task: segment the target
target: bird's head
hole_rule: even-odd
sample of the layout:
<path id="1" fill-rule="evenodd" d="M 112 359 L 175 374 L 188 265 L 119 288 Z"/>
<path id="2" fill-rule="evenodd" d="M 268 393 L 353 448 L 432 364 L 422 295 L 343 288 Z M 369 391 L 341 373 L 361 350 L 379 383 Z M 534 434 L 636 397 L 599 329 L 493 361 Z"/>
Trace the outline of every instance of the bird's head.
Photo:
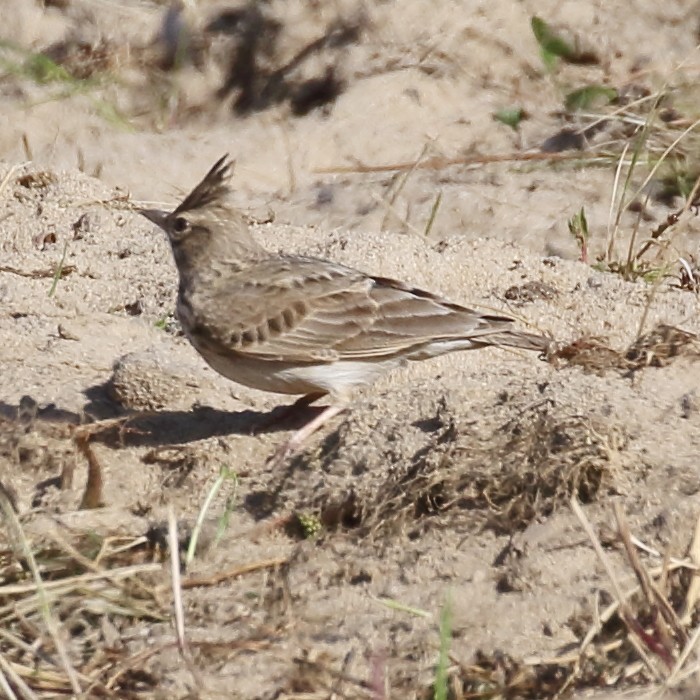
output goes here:
<path id="1" fill-rule="evenodd" d="M 225 262 L 258 254 L 261 248 L 254 240 L 241 213 L 229 203 L 230 187 L 229 183 L 232 172 L 232 163 L 226 155 L 219 159 L 202 180 L 173 212 L 151 209 L 140 209 L 139 213 L 164 230 L 171 244 L 176 263 L 181 273 L 186 269 L 192 269 L 199 265 L 215 264 L 220 261 Z"/>

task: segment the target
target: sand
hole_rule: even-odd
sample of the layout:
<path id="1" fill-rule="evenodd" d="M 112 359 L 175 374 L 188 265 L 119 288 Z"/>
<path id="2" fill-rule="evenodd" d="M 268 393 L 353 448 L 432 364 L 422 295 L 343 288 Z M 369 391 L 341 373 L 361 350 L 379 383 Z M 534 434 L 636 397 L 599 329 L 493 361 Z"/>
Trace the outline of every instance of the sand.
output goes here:
<path id="1" fill-rule="evenodd" d="M 206 515 L 211 528 L 232 503 L 224 537 L 197 555 L 184 575 L 211 582 L 185 588 L 183 609 L 196 674 L 175 648 L 168 563 L 153 577 L 161 586 L 163 620 L 118 619 L 115 638 L 96 642 L 131 655 L 164 646 L 143 662 L 144 677 L 117 682 L 116 697 L 365 698 L 430 697 L 440 645 L 441 610 L 451 608 L 450 673 L 456 685 L 477 661 L 500 659 L 493 676 L 515 685 L 513 668 L 553 659 L 580 642 L 614 589 L 569 501 L 576 494 L 596 532 L 614 531 L 613 505 L 620 504 L 634 536 L 658 552 L 684 557 L 697 521 L 700 374 L 694 337 L 665 336 L 678 356 L 659 357 L 668 344 L 619 360 L 636 339 L 662 324 L 698 335 L 697 296 L 670 277 L 657 284 L 598 269 L 592 264 L 605 247 L 616 166 L 516 160 L 481 164 L 478 157 L 534 151 L 561 128 L 562 95 L 573 85 L 642 83 L 652 89 L 697 69 L 697 6 L 688 2 L 580 3 L 342 2 L 314 7 L 300 2 L 270 2 L 263 11 L 282 26 L 275 59 L 281 64 L 338 18 L 358 28 L 356 39 L 305 62 L 300 77 L 322 75 L 333 64 L 344 82 L 340 96 L 321 108 L 293 117 L 287 100 L 241 116 L 215 94 L 228 65 L 231 41 L 219 36 L 201 50 L 202 62 L 169 73 L 152 68 L 165 5 L 153 2 L 0 3 L 5 36 L 35 52 L 69 36 L 106 45 L 112 81 L 66 97 L 62 82 L 42 83 L 20 74 L 3 79 L 0 125 L 0 361 L 0 482 L 11 492 L 26 531 L 38 539 L 46 529 L 138 536 L 164 521 L 171 505 L 184 531 L 191 526 L 222 467 L 233 472 Z M 257 433 L 256 426 L 289 399 L 234 385 L 205 366 L 172 319 L 178 277 L 164 235 L 132 210 L 137 205 L 172 207 L 224 152 L 236 159 L 234 200 L 250 216 L 256 237 L 270 249 L 319 256 L 428 289 L 460 303 L 515 315 L 520 326 L 548 334 L 562 345 L 593 338 L 611 350 L 586 365 L 500 349 L 456 354 L 400 368 L 357 394 L 351 408 L 281 469 L 271 470 L 266 461 L 297 424 L 283 421 Z M 599 64 L 545 71 L 529 25 L 536 12 L 600 55 Z M 85 509 L 86 460 L 71 437 L 75 426 L 122 419 L 117 428 L 97 432 L 90 445 L 101 472 L 100 508 Z M 675 246 L 662 261 L 673 276 L 696 251 L 699 222 L 687 212 L 674 230 Z M 604 674 L 575 681 L 573 693 L 638 686 L 636 698 L 658 687 L 638 668 L 626 679 Z M 605 548 L 625 591 L 635 581 L 619 540 L 611 536 Z M 566 222 L 584 206 L 591 231 L 586 263 Z M 647 235 L 684 203 L 649 202 L 640 230 Z M 493 119 L 495 110 L 518 104 L 530 115 L 516 131 Z M 187 19 L 196 35 L 225 4 L 201 2 Z M 638 215 L 628 211 L 621 219 L 618 254 L 622 256 Z M 550 697 L 541 678 L 531 691 L 513 690 L 509 697 Z M 250 565 L 250 572 L 211 583 L 217 573 Z M 368 167 L 417 161 L 419 168 L 381 171 Z M 628 660 L 608 660 L 611 670 L 629 667 L 639 659 L 630 651 Z M 661 565 L 661 557 L 641 553 L 646 568 Z M 116 106 L 123 117 L 106 119 L 105 105 Z"/>

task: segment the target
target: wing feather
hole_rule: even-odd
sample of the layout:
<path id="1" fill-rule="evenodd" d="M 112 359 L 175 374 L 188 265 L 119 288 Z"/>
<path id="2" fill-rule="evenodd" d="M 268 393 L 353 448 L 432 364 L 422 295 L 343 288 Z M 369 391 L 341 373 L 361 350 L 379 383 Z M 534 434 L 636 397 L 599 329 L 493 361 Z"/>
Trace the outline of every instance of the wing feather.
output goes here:
<path id="1" fill-rule="evenodd" d="M 220 296 L 235 297 L 237 305 L 237 322 L 227 337 L 216 337 L 217 342 L 236 352 L 259 359 L 304 363 L 332 362 L 339 359 L 378 360 L 410 355 L 433 343 L 473 339 L 475 346 L 491 344 L 487 337 L 508 330 L 512 322 L 510 317 L 485 314 L 450 302 L 423 290 L 412 288 L 392 279 L 368 276 L 352 269 L 315 259 L 291 257 L 258 266 L 252 276 L 242 284 L 240 278 L 220 291 Z M 210 328 L 227 327 L 218 320 Z"/>

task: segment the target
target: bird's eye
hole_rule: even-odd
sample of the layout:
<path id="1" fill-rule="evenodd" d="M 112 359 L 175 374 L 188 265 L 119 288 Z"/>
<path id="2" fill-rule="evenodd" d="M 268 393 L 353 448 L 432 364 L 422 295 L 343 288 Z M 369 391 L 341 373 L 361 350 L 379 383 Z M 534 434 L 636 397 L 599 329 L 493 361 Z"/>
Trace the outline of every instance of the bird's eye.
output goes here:
<path id="1" fill-rule="evenodd" d="M 177 234 L 183 234 L 189 230 L 190 226 L 189 222 L 183 217 L 178 217 L 174 219 L 172 226 L 172 230 Z"/>

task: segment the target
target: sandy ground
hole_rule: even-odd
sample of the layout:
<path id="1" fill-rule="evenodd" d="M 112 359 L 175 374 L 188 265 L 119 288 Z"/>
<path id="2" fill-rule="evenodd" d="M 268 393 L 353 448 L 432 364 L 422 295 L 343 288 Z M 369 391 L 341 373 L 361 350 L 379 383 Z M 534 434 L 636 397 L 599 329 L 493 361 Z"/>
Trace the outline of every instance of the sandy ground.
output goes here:
<path id="1" fill-rule="evenodd" d="M 597 532 L 614 532 L 613 503 L 620 503 L 634 535 L 656 551 L 684 557 L 697 520 L 700 377 L 693 338 L 668 340 L 679 356 L 660 361 L 650 352 L 630 371 L 603 359 L 596 370 L 501 349 L 463 353 L 401 368 L 357 396 L 352 408 L 280 471 L 267 468 L 266 460 L 294 426 L 282 423 L 255 434 L 257 424 L 287 399 L 235 386 L 206 367 L 171 320 L 178 277 L 164 236 L 131 210 L 135 204 L 172 206 L 227 151 L 236 161 L 236 201 L 253 219 L 256 236 L 269 248 L 323 257 L 439 292 L 459 303 L 504 311 L 564 344 L 592 337 L 621 352 L 661 323 L 698 335 L 697 296 L 672 282 L 630 281 L 582 262 L 566 221 L 582 207 L 587 210 L 592 257 L 604 248 L 615 168 L 521 161 L 367 172 L 367 166 L 534 150 L 561 128 L 562 94 L 587 81 L 621 86 L 637 80 L 655 90 L 672 76 L 696 76 L 697 3 L 639 0 L 618 8 L 604 2 L 462 2 L 271 3 L 268 9 L 285 29 L 277 51 L 288 57 L 339 17 L 361 24 L 357 39 L 333 53 L 346 87 L 330 105 L 293 118 L 286 103 L 242 116 L 214 96 L 226 69 L 227 43 L 213 44 L 204 63 L 157 75 L 137 66 L 137 47 L 152 47 L 166 8 L 157 2 L 5 3 L 0 4 L 5 37 L 35 52 L 67 37 L 106 42 L 116 53 L 109 67 L 120 79 L 68 97 L 62 85 L 8 73 L 0 84 L 3 106 L 0 116 L 0 360 L 0 476 L 31 534 L 48 527 L 136 535 L 163 521 L 171 503 L 183 527 L 191 525 L 222 467 L 235 472 L 207 513 L 214 529 L 229 497 L 233 505 L 224 538 L 194 560 L 186 575 L 210 580 L 217 572 L 253 565 L 250 573 L 185 589 L 184 612 L 196 674 L 170 645 L 144 662 L 143 686 L 120 686 L 121 697 L 134 697 L 347 698 L 429 698 L 440 646 L 439 619 L 449 599 L 451 673 L 456 684 L 474 664 L 492 660 L 501 683 L 516 683 L 503 658 L 538 669 L 582 640 L 613 587 L 567 499 L 576 492 Z M 602 58 L 595 66 L 563 66 L 556 75 L 545 72 L 529 24 L 535 13 L 568 30 Z M 101 508 L 81 508 L 87 471 L 66 426 L 121 417 L 131 420 L 90 443 L 102 472 Z M 170 599 L 164 595 L 164 620 L 119 622 L 111 646 L 134 655 L 174 638 Z M 574 692 L 637 684 L 657 688 L 630 657 L 596 676 L 576 683 Z M 687 214 L 677 226 L 675 256 L 697 255 L 698 220 Z M 600 535 L 624 591 L 635 581 L 617 538 Z M 530 116 L 517 132 L 493 120 L 495 110 L 520 104 Z M 645 236 L 683 202 L 650 204 L 641 226 Z M 187 22 L 202 28 L 226 3 L 200 3 Z M 542 679 L 532 689 L 512 691 L 509 697 L 549 697 Z M 305 539 L 292 525 L 302 519 L 319 527 L 317 536 Z M 621 251 L 638 215 L 628 212 L 622 217 Z M 55 486 L 66 465 L 76 465 L 72 483 Z M 104 104 L 116 105 L 125 119 L 106 119 Z M 331 59 L 324 54 L 306 68 L 323 72 Z M 645 567 L 660 566 L 661 557 L 643 552 Z M 536 282 L 532 295 L 512 291 Z M 54 271 L 62 258 L 63 276 L 54 284 Z"/>

